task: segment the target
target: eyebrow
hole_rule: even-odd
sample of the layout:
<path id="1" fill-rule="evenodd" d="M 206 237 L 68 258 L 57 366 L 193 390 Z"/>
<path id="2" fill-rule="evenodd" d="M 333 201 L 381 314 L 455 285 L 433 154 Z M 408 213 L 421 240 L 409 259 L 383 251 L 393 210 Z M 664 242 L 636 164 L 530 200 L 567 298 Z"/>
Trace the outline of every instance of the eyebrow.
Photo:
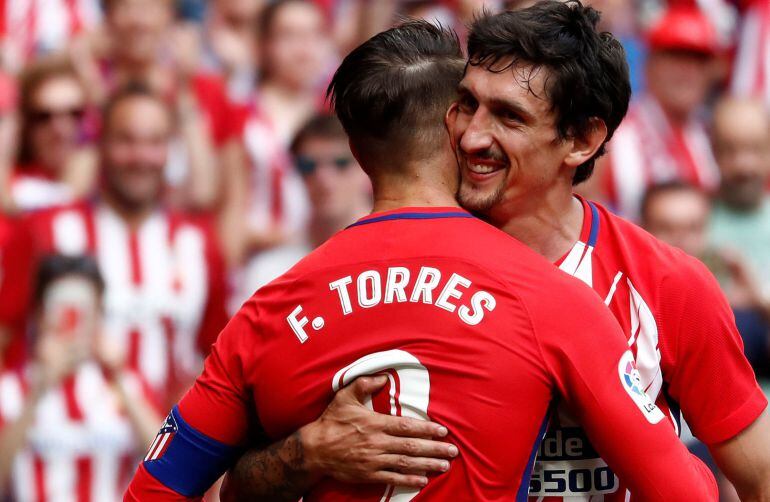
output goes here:
<path id="1" fill-rule="evenodd" d="M 529 122 L 535 119 L 534 118 L 533 114 L 521 105 L 515 102 L 498 97 L 493 97 L 486 101 L 492 110 L 509 110 L 520 116 L 525 122 Z M 466 85 L 461 82 L 458 86 L 457 93 L 461 96 L 464 94 L 473 96 L 475 97 L 474 93 Z"/>

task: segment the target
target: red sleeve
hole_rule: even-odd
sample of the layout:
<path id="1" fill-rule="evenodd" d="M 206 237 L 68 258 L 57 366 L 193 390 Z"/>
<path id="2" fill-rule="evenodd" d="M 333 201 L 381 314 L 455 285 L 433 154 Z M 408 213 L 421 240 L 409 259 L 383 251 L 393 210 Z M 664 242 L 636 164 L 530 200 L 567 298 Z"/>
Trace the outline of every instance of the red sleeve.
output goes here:
<path id="1" fill-rule="evenodd" d="M 197 74 L 192 81 L 192 88 L 199 106 L 207 117 L 212 141 L 216 147 L 220 147 L 230 139 L 238 132 L 237 123 L 234 114 L 236 107 L 227 96 L 226 86 L 221 76 L 214 74 Z"/>
<path id="2" fill-rule="evenodd" d="M 539 302 L 534 310 L 535 330 L 540 340 L 543 357 L 556 381 L 556 388 L 586 431 L 593 445 L 623 481 L 629 485 L 631 493 L 643 500 L 718 500 L 718 491 L 714 477 L 705 465 L 687 451 L 662 413 L 643 391 L 633 358 L 619 325 L 593 291 L 569 278 L 574 284 L 566 284 L 553 293 L 549 292 L 548 302 Z"/>
<path id="3" fill-rule="evenodd" d="M 714 278 L 704 265 L 693 258 L 683 256 L 682 264 L 676 273 L 662 282 L 658 324 L 660 328 L 661 357 L 670 396 L 678 402 L 694 434 L 706 444 L 715 444 L 734 437 L 756 420 L 767 406 L 767 401 L 743 352 L 743 343 L 737 330 L 732 311 Z"/>
<path id="4" fill-rule="evenodd" d="M 257 340 L 255 305 L 249 301 L 224 329 L 205 362 L 203 371 L 191 388 L 169 415 L 131 482 L 124 500 L 152 501 L 198 500 L 223 473 L 235 463 L 240 455 L 241 447 L 247 443 L 250 425 L 255 424 L 255 412 L 251 394 L 250 368 Z M 159 439 L 173 431 L 169 439 Z"/>

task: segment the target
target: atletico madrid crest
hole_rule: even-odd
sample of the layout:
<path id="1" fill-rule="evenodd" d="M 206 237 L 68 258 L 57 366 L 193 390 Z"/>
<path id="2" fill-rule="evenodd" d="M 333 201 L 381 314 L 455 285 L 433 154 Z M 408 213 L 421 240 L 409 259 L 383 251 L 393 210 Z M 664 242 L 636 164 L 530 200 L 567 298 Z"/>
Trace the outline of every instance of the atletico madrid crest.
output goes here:
<path id="1" fill-rule="evenodd" d="M 178 429 L 176 421 L 173 416 L 173 413 L 169 413 L 150 447 L 148 452 L 144 459 L 145 462 L 160 459 L 163 455 L 171 442 L 173 436 L 177 433 Z"/>

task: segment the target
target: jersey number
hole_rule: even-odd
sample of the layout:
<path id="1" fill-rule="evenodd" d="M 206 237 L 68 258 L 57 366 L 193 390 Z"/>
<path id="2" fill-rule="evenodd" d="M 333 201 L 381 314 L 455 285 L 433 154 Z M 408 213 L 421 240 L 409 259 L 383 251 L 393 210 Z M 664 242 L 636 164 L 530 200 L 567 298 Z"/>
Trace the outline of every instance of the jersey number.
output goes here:
<path id="1" fill-rule="evenodd" d="M 378 374 L 388 375 L 389 382 L 386 388 L 389 393 L 382 404 L 376 397 L 374 404 L 370 396 L 364 404 L 375 411 L 392 415 L 428 420 L 427 410 L 429 402 L 430 380 L 428 371 L 414 355 L 402 350 L 390 350 L 367 355 L 338 371 L 333 378 L 332 386 L 334 391 L 338 391 L 360 376 Z M 388 485 L 380 502 L 406 502 L 411 500 L 419 493 L 419 489 L 396 487 Z"/>

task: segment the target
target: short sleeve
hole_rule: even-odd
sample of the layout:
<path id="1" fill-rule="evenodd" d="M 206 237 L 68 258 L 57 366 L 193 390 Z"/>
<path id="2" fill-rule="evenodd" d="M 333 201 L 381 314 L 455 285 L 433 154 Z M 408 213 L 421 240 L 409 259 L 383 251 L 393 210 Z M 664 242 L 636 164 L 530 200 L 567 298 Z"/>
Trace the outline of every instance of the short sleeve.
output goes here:
<path id="1" fill-rule="evenodd" d="M 683 265 L 661 282 L 658 326 L 661 331 L 660 343 L 662 362 L 670 396 L 679 404 L 694 434 L 706 444 L 715 444 L 732 438 L 756 420 L 767 405 L 767 400 L 758 385 L 754 373 L 743 352 L 743 343 L 735 325 L 734 315 L 716 280 L 706 267 L 693 258 L 683 257 Z"/>

